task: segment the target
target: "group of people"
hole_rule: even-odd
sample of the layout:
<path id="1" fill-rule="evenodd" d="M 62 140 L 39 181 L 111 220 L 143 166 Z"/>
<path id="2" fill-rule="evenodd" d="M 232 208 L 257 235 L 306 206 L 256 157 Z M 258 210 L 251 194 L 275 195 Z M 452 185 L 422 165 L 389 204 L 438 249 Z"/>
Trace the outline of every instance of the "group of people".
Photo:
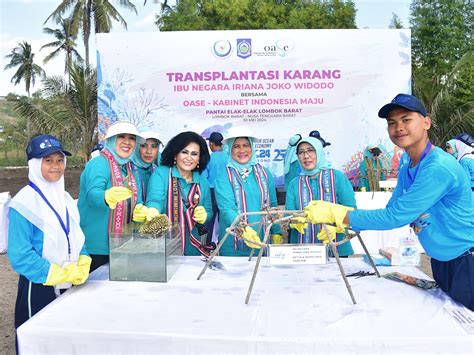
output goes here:
<path id="1" fill-rule="evenodd" d="M 27 148 L 30 183 L 13 198 L 10 208 L 9 255 L 13 267 L 20 275 L 14 325 L 20 325 L 72 285 L 84 283 L 91 271 L 109 261 L 108 236 L 121 233 L 128 224 L 145 222 L 160 214 L 166 214 L 171 223 L 180 225 L 182 255 L 208 255 L 239 213 L 258 212 L 277 205 L 275 183 L 270 171 L 258 163 L 254 146 L 255 138 L 245 126 L 231 129 L 225 138 L 217 131 L 208 137 L 211 154 L 204 138 L 193 132 L 182 132 L 171 139 L 159 155 L 160 139 L 156 132 L 138 132 L 133 123 L 121 121 L 111 125 L 106 133 L 105 145 L 98 155 L 87 163 L 81 176 L 78 206 L 64 189 L 64 170 L 68 153 L 57 139 L 49 135 L 33 137 Z M 433 276 L 443 290 L 470 309 L 474 309 L 474 207 L 472 184 L 458 161 L 429 141 L 428 134 L 431 122 L 421 102 L 412 95 L 400 94 L 379 110 L 379 116 L 386 119 L 390 138 L 394 144 L 405 150 L 406 157 L 400 167 L 397 186 L 386 208 L 371 211 L 357 209 L 353 188 L 342 172 L 332 167 L 323 150 L 328 143 L 315 130 L 307 137 L 293 136 L 287 153 L 292 158 L 285 163 L 285 173 L 297 168 L 287 186 L 285 209 L 290 210 L 304 210 L 306 215 L 292 222 L 288 239 L 290 243 L 318 243 L 341 238 L 346 227 L 355 230 L 385 230 L 411 224 L 425 250 L 431 257 Z M 235 237 L 226 239 L 219 252 L 223 256 L 247 256 L 256 245 Z M 465 150 L 465 138 L 448 144 L 455 147 L 460 162 L 467 156 L 472 164 L 472 146 Z M 242 233 L 246 241 L 262 241 L 264 229 L 247 226 Z M 209 237 L 215 227 L 211 220 L 218 214 L 219 230 L 217 239 L 202 239 L 203 227 Z M 281 226 L 273 225 L 271 232 L 271 243 L 282 243 Z M 341 257 L 354 254 L 350 243 L 343 243 L 338 250 Z M 248 215 L 246 223 L 260 222 L 260 215 Z M 329 236 L 320 226 L 329 223 Z"/>

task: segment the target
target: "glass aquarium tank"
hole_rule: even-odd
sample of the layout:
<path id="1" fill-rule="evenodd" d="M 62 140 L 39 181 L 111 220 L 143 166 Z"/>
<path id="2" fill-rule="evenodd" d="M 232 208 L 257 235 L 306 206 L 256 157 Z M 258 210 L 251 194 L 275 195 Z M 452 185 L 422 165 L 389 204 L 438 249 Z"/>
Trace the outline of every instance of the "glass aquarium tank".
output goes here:
<path id="1" fill-rule="evenodd" d="M 139 229 L 133 225 L 129 225 L 129 228 L 120 234 L 113 234 L 109 235 L 110 256 L 109 269 L 109 279 L 112 281 L 137 281 L 160 282 L 168 282 L 182 262 L 183 258 L 181 254 L 181 238 L 179 225 L 173 225 L 169 227 L 164 231 L 157 234 L 148 234 L 140 233 Z"/>

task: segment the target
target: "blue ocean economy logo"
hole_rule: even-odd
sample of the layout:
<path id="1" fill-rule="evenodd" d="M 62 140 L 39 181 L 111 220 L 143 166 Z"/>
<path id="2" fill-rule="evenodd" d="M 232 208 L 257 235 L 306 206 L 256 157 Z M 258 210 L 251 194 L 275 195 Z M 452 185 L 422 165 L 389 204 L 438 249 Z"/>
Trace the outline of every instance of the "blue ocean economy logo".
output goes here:
<path id="1" fill-rule="evenodd" d="M 242 58 L 245 59 L 251 56 L 252 54 L 252 48 L 251 39 L 237 39 L 237 56 Z"/>
<path id="2" fill-rule="evenodd" d="M 231 43 L 227 40 L 219 40 L 214 43 L 214 44 L 212 48 L 212 51 L 215 56 L 219 58 L 227 58 L 232 52 L 232 47 Z"/>

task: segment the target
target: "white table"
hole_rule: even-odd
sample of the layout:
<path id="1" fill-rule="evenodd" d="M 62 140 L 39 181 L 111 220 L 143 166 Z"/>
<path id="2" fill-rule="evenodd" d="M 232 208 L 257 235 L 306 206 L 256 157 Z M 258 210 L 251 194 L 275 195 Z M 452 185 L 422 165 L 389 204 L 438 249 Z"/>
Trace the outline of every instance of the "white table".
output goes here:
<path id="1" fill-rule="evenodd" d="M 381 231 L 362 231 L 361 235 L 366 246 L 371 254 L 378 253 L 380 248 L 391 247 L 399 247 L 399 238 L 409 235 L 410 231 L 408 225 L 391 230 Z M 391 192 L 355 192 L 357 208 L 362 209 L 376 209 L 385 208 L 392 195 Z M 365 253 L 357 238 L 350 240 L 355 253 L 356 254 L 361 254 Z M 418 242 L 418 246 L 420 253 L 424 252 L 423 247 Z"/>
<path id="2" fill-rule="evenodd" d="M 271 267 L 264 261 L 257 278 L 250 303 L 245 306 L 244 301 L 255 260 L 249 262 L 244 258 L 218 258 L 227 270 L 208 270 L 201 280 L 195 280 L 204 264 L 199 257 L 188 257 L 169 283 L 90 281 L 67 292 L 19 328 L 18 335 L 21 354 L 53 353 L 62 354 L 109 353 L 120 354 L 167 353 L 244 353 L 248 354 L 279 353 L 429 353 L 472 354 L 474 348 L 473 339 L 443 310 L 443 306 L 457 306 L 440 290 L 424 291 L 408 285 L 376 277 L 348 278 L 358 303 L 353 305 L 334 261 L 326 265 L 307 265 Z M 361 259 L 344 259 L 346 273 L 370 269 Z M 422 272 L 414 268 L 403 268 L 404 273 L 423 277 Z M 99 269 L 98 279 L 107 277 L 107 270 Z"/>

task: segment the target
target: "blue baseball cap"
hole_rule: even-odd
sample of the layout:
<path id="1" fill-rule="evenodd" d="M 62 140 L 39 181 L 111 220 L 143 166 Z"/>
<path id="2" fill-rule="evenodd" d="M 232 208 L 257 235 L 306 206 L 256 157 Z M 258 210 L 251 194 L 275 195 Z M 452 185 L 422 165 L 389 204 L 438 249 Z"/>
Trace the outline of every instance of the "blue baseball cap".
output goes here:
<path id="1" fill-rule="evenodd" d="M 401 93 L 396 96 L 391 102 L 383 106 L 378 112 L 378 116 L 382 118 L 386 118 L 393 109 L 400 108 L 404 108 L 410 111 L 418 112 L 424 116 L 428 116 L 426 110 L 424 106 L 418 98 L 412 95 L 406 94 Z"/>
<path id="2" fill-rule="evenodd" d="M 64 149 L 61 143 L 58 139 L 51 135 L 40 135 L 32 138 L 27 146 L 26 151 L 28 161 L 33 158 L 41 158 L 56 152 L 61 152 L 67 156 L 71 156 L 71 153 L 70 153 Z"/>

